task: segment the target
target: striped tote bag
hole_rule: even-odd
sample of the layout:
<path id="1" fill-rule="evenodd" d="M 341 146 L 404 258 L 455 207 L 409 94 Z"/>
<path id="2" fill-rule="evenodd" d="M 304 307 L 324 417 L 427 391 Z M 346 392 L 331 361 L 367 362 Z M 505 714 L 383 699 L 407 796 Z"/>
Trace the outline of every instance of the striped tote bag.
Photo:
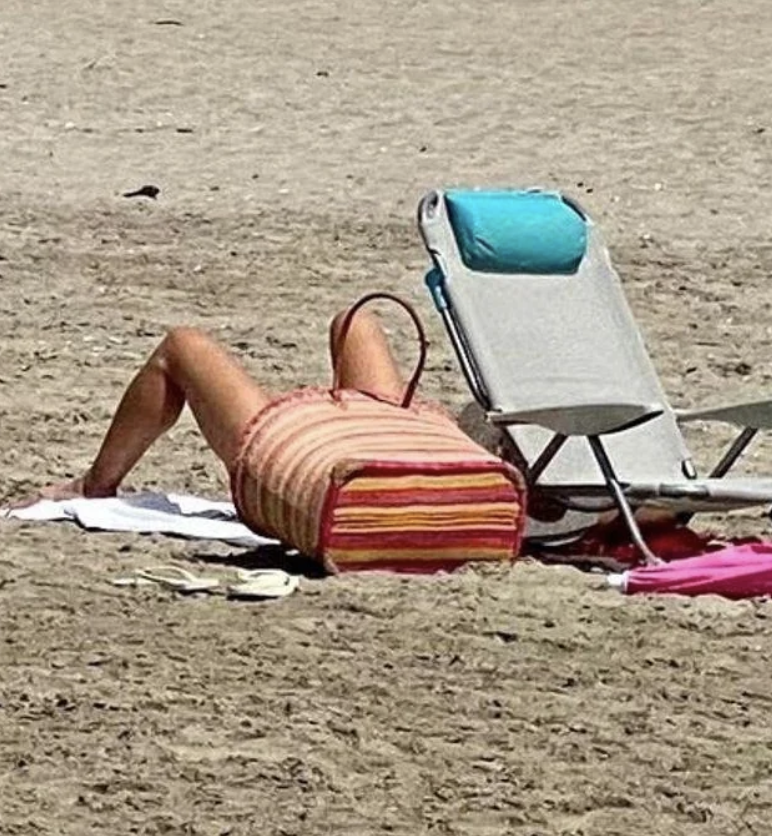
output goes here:
<path id="1" fill-rule="evenodd" d="M 413 398 L 426 359 L 426 340 L 421 322 L 409 304 L 390 294 L 378 293 L 365 296 L 349 310 L 340 332 L 343 340 L 356 310 L 373 298 L 390 298 L 408 310 L 419 332 L 420 357 L 401 404 L 383 401 L 362 392 L 339 388 L 336 368 L 332 389 L 305 388 L 273 401 L 254 418 L 246 432 L 243 447 L 232 476 L 233 496 L 241 518 L 251 527 L 321 561 L 328 571 L 375 569 L 421 572 L 451 569 L 470 561 L 509 561 L 518 556 L 525 519 L 525 495 L 523 479 L 515 469 L 471 440 L 440 407 Z"/>

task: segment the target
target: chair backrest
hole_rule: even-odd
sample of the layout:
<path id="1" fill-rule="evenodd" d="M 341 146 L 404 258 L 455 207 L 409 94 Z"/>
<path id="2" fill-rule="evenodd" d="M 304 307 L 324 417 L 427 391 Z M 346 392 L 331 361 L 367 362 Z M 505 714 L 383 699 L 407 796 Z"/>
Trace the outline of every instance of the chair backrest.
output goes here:
<path id="1" fill-rule="evenodd" d="M 446 309 L 458 334 L 451 333 L 456 350 L 467 357 L 483 392 L 484 407 L 508 412 L 611 403 L 662 404 L 663 415 L 647 423 L 607 437 L 607 446 L 620 479 L 627 481 L 682 480 L 691 473 L 690 456 L 633 317 L 599 231 L 582 209 L 559 193 L 538 190 L 435 191 L 424 197 L 419 208 L 419 228 L 436 267 L 433 274 L 435 302 Z M 540 479 L 543 484 L 601 484 L 603 479 L 584 439 L 571 438 Z M 539 427 L 516 425 L 507 430 L 519 450 L 531 464 L 552 434 Z"/>

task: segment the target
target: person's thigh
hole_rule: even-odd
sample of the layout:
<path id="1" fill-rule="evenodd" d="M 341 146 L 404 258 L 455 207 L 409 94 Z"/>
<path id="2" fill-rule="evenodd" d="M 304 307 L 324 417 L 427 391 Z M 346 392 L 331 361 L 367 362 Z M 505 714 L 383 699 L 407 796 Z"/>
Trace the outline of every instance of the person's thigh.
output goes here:
<path id="1" fill-rule="evenodd" d="M 403 397 L 405 386 L 404 380 L 391 351 L 386 335 L 376 315 L 361 309 L 354 315 L 347 333 L 341 342 L 341 330 L 346 311 L 342 311 L 333 320 L 330 327 L 330 349 L 333 368 L 338 367 L 340 388 L 354 389 L 398 402 Z"/>
<path id="2" fill-rule="evenodd" d="M 176 328 L 168 335 L 162 347 L 162 355 L 168 375 L 183 392 L 205 439 L 230 470 L 237 454 L 245 426 L 257 412 L 269 403 L 271 399 L 268 393 L 254 381 L 233 355 L 201 330 L 189 328 Z"/>

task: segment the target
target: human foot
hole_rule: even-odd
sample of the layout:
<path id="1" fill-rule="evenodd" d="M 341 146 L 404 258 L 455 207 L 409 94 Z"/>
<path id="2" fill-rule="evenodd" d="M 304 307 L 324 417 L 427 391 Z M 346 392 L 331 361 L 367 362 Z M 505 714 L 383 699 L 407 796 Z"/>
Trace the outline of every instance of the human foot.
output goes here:
<path id="1" fill-rule="evenodd" d="M 116 492 L 112 490 L 103 490 L 91 484 L 88 473 L 74 479 L 49 485 L 44 487 L 34 494 L 11 503 L 7 507 L 14 509 L 28 507 L 42 500 L 62 501 L 70 499 L 114 496 Z"/>

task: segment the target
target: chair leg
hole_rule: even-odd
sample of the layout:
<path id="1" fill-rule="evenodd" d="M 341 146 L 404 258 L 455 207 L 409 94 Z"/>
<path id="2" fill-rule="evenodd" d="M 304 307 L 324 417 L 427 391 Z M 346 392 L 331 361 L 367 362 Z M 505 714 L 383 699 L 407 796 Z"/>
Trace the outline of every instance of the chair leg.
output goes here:
<path id="1" fill-rule="evenodd" d="M 664 562 L 650 550 L 644 539 L 634 514 L 601 441 L 598 436 L 589 436 L 588 440 L 615 503 L 630 533 L 633 542 L 641 554 L 646 565 L 655 565 Z"/>
<path id="2" fill-rule="evenodd" d="M 758 432 L 756 428 L 745 427 L 731 445 L 719 462 L 718 462 L 709 475 L 712 478 L 716 478 L 723 477 L 739 457 Z"/>
<path id="3" fill-rule="evenodd" d="M 557 432 L 550 440 L 534 462 L 527 470 L 526 477 L 529 482 L 535 483 L 545 470 L 568 439 L 568 437 Z"/>

